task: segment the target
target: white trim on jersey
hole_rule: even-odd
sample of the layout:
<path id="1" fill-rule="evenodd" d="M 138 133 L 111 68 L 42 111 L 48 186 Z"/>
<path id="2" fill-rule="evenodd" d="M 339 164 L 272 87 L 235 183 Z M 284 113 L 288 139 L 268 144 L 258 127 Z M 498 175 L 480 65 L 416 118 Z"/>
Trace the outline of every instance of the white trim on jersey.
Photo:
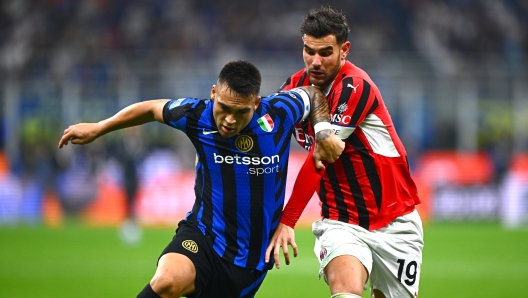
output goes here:
<path id="1" fill-rule="evenodd" d="M 356 127 L 354 126 L 344 126 L 333 124 L 332 123 L 332 128 L 335 134 L 343 140 L 347 139 L 354 131 Z"/>
<path id="2" fill-rule="evenodd" d="M 303 122 L 308 116 L 310 114 L 311 104 L 310 100 L 309 95 L 306 90 L 305 90 L 302 88 L 295 88 L 288 91 L 283 91 L 286 92 L 295 92 L 299 94 L 303 100 L 304 104 L 304 113 L 302 119 Z"/>
<path id="3" fill-rule="evenodd" d="M 366 137 L 369 143 L 372 148 L 374 153 L 384 156 L 389 157 L 399 157 L 400 155 L 396 148 L 394 143 L 387 128 L 379 117 L 374 114 L 371 114 L 366 117 L 364 121 L 359 125 Z"/>

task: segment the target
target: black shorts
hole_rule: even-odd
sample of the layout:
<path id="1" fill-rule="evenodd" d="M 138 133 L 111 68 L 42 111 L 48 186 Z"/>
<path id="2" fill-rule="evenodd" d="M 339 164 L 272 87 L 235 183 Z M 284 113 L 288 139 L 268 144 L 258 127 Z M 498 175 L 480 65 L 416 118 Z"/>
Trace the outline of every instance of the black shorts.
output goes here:
<path id="1" fill-rule="evenodd" d="M 179 224 L 175 235 L 172 240 L 164 250 L 160 257 L 165 254 L 170 252 L 182 254 L 188 257 L 193 263 L 196 269 L 195 292 L 187 297 L 197 298 L 222 297 L 228 298 L 249 297 L 253 297 L 262 283 L 267 272 L 252 269 L 248 269 L 237 266 L 224 260 L 214 251 L 212 238 L 208 235 L 204 235 L 196 225 L 182 219 Z"/>

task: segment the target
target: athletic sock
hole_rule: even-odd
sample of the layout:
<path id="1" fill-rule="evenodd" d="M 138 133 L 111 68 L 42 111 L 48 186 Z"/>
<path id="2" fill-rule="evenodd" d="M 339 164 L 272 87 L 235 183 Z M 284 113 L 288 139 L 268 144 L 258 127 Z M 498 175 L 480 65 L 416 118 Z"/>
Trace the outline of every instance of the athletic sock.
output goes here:
<path id="1" fill-rule="evenodd" d="M 333 295 L 332 294 L 331 298 L 360 298 L 362 297 L 354 294 L 348 293 L 337 293 Z"/>
<path id="2" fill-rule="evenodd" d="M 137 298 L 162 298 L 156 293 L 155 293 L 150 284 L 149 282 L 137 296 Z"/>

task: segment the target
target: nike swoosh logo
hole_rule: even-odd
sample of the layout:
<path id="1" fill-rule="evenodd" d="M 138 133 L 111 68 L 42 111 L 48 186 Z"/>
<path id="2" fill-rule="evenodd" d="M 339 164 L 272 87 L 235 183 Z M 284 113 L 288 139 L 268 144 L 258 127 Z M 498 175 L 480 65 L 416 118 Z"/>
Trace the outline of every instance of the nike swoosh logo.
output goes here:
<path id="1" fill-rule="evenodd" d="M 206 131 L 204 128 L 203 130 L 203 134 L 206 135 L 217 133 L 219 132 L 217 131 Z"/>

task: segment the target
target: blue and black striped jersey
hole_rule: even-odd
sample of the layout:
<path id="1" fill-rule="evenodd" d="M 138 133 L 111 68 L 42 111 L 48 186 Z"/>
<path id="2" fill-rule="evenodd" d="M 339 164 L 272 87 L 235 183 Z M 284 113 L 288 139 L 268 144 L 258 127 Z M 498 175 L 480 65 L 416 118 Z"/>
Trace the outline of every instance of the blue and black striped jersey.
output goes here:
<path id="1" fill-rule="evenodd" d="M 214 249 L 222 258 L 239 266 L 252 269 L 264 270 L 273 266 L 264 262 L 265 252 L 273 232 L 277 227 L 284 204 L 288 159 L 290 148 L 290 142 L 294 126 L 309 115 L 310 105 L 309 95 L 302 89 L 298 88 L 285 92 L 276 93 L 262 99 L 250 123 L 238 134 L 230 138 L 224 138 L 219 133 L 213 117 L 213 101 L 191 98 L 182 98 L 170 101 L 164 107 L 163 115 L 165 123 L 184 132 L 188 136 L 195 147 L 197 156 L 195 188 L 195 201 L 192 211 L 188 213 L 187 220 L 196 221 L 202 232 L 212 236 Z"/>

